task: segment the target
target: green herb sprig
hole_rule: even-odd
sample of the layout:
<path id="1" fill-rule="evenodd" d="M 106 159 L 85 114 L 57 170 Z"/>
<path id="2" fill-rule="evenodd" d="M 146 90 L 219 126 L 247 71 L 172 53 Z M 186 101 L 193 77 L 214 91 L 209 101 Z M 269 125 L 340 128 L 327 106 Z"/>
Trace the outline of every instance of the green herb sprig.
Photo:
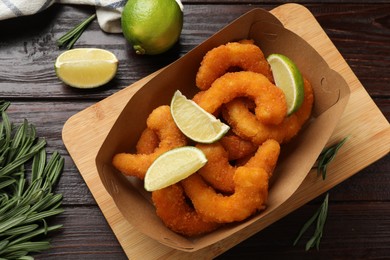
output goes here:
<path id="1" fill-rule="evenodd" d="M 328 212 L 328 200 L 329 194 L 327 194 L 323 202 L 319 208 L 311 218 L 305 223 L 296 239 L 293 244 L 295 246 L 298 242 L 301 237 L 314 222 L 316 222 L 315 230 L 313 235 L 306 244 L 305 249 L 307 251 L 315 246 L 318 251 L 319 249 L 319 245 L 323 234 L 323 230 L 326 220 Z M 327 167 L 329 164 L 335 157 L 338 151 L 345 142 L 347 141 L 348 137 L 346 137 L 339 142 L 329 147 L 324 149 L 320 154 L 317 160 L 317 173 L 322 176 L 322 179 L 325 180 L 327 175 Z"/>
<path id="2" fill-rule="evenodd" d="M 324 181 L 326 178 L 327 172 L 327 168 L 330 162 L 334 159 L 336 155 L 339 150 L 344 144 L 347 141 L 348 137 L 346 137 L 339 142 L 331 146 L 326 148 L 321 152 L 317 161 L 317 171 L 320 176 L 321 174 Z"/>
<path id="3" fill-rule="evenodd" d="M 305 224 L 302 228 L 299 234 L 295 240 L 293 244 L 295 246 L 298 242 L 301 237 L 314 222 L 316 222 L 315 229 L 313 236 L 310 238 L 306 244 L 305 249 L 307 251 L 315 246 L 317 250 L 319 250 L 319 246 L 323 233 L 323 229 L 326 221 L 328 210 L 328 200 L 329 194 L 327 194 L 323 202 L 320 207 L 316 212 Z"/>
<path id="4" fill-rule="evenodd" d="M 11 123 L 6 112 L 11 103 L 0 100 L 0 109 L 2 120 L 0 124 L 0 259 L 32 259 L 28 254 L 42 251 L 50 248 L 50 242 L 44 238 L 48 232 L 60 229 L 62 225 L 47 226 L 47 218 L 62 213 L 64 209 L 60 208 L 62 201 L 62 195 L 54 193 L 53 189 L 58 181 L 64 165 L 64 160 L 57 152 L 53 153 L 49 161 L 46 161 L 47 157 L 45 147 L 46 141 L 37 137 L 35 127 L 26 120 L 21 124 L 16 126 Z M 32 161 L 30 172 L 27 166 L 30 161 Z M 27 179 L 28 171 L 31 176 Z"/>
<path id="5" fill-rule="evenodd" d="M 67 49 L 71 49 L 75 43 L 79 38 L 85 30 L 90 23 L 96 18 L 96 14 L 94 14 L 76 26 L 57 40 L 57 45 L 60 47 L 67 45 L 66 46 Z"/>

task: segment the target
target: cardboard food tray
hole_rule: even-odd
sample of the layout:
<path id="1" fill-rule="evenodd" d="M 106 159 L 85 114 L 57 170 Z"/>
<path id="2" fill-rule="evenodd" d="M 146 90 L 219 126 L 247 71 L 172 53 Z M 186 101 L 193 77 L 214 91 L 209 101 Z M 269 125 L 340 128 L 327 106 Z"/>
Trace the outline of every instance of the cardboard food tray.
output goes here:
<path id="1" fill-rule="evenodd" d="M 113 198 L 116 205 L 124 217 L 131 225 L 150 237 L 175 249 L 189 251 L 195 251 L 215 243 L 261 220 L 285 202 L 297 189 L 309 172 L 331 135 L 347 103 L 349 95 L 349 88 L 342 76 L 330 68 L 318 53 L 304 40 L 292 32 L 284 28 L 277 18 L 263 9 L 253 9 L 235 20 L 182 57 L 165 68 L 133 95 L 124 108 L 105 139 L 96 157 L 96 162 L 99 175 L 104 186 Z M 187 238 L 176 233 L 167 228 L 157 216 L 155 208 L 151 202 L 151 193 L 144 191 L 143 182 L 136 178 L 126 178 L 112 166 L 112 159 L 116 154 L 125 152 L 134 153 L 136 144 L 142 132 L 146 128 L 145 122 L 150 113 L 157 107 L 163 104 L 169 105 L 174 92 L 178 89 L 191 98 L 200 91 L 195 84 L 196 75 L 202 59 L 208 51 L 223 44 L 242 39 L 251 39 L 263 50 L 265 57 L 272 53 L 281 53 L 289 57 L 296 62 L 302 73 L 312 85 L 315 99 L 313 109 L 312 118 L 300 132 L 294 140 L 281 148 L 281 155 L 278 160 L 277 165 L 272 177 L 266 209 L 260 213 L 240 222 L 225 225 L 217 230 L 201 236 Z"/>
<path id="2" fill-rule="evenodd" d="M 329 142 L 329 144 L 349 134 L 351 139 L 340 152 L 335 162 L 329 170 L 328 180 L 320 183 L 315 173 L 307 175 L 300 186 L 291 190 L 286 198 L 293 194 L 287 201 L 283 201 L 269 213 L 254 221 L 250 221 L 243 226 L 237 227 L 233 230 L 221 235 L 225 239 L 221 240 L 217 239 L 205 244 L 192 254 L 167 247 L 146 236 L 126 221 L 126 213 L 122 214 L 100 180 L 95 163 L 95 159 L 99 150 L 120 114 L 126 106 L 130 98 L 159 72 L 137 82 L 125 89 L 90 107 L 70 118 L 65 125 L 63 131 L 63 140 L 69 152 L 113 230 L 129 258 L 140 256 L 151 258 L 157 258 L 167 256 L 190 256 L 195 258 L 216 256 L 253 234 L 264 228 L 328 189 L 357 172 L 359 170 L 388 153 L 389 141 L 389 124 L 369 97 L 352 72 L 309 11 L 300 5 L 288 4 L 279 7 L 271 11 L 283 24 L 287 28 L 299 35 L 315 48 L 325 60 L 328 65 L 342 75 L 348 84 L 351 95 L 345 111 Z M 352 156 L 356 153 L 370 155 L 361 157 L 358 161 Z M 357 116 L 367 115 L 367 119 L 363 125 Z M 368 127 L 367 120 L 373 122 L 378 127 Z M 121 188 L 114 184 L 111 193 Z M 326 104 L 322 106 L 327 108 L 333 104 Z M 336 162 L 343 161 L 342 165 Z M 355 102 L 357 97 L 359 102 Z M 362 113 L 362 109 L 367 112 Z"/>

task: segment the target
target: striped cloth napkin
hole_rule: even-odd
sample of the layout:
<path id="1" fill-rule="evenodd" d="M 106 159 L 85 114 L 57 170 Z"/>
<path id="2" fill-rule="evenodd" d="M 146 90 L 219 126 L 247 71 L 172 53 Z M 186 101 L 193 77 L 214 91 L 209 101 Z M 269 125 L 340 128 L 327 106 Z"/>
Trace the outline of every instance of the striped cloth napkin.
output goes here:
<path id="1" fill-rule="evenodd" d="M 96 7 L 96 13 L 99 25 L 102 30 L 109 33 L 121 33 L 120 19 L 123 8 L 127 1 L 128 0 L 0 0 L 0 20 L 23 16 L 30 15 L 40 12 L 48 8 L 54 4 L 67 4 L 90 5 Z"/>

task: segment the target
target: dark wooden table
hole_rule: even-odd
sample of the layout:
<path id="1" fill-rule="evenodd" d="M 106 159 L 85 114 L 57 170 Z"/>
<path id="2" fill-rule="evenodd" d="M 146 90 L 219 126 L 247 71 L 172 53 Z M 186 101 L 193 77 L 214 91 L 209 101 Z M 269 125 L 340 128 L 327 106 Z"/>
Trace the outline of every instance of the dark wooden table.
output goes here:
<path id="1" fill-rule="evenodd" d="M 95 19 L 74 47 L 97 47 L 113 51 L 119 57 L 120 65 L 116 78 L 104 87 L 93 90 L 79 90 L 68 87 L 58 80 L 54 71 L 54 60 L 63 51 L 56 46 L 56 40 L 77 23 L 94 13 L 94 7 L 55 5 L 37 15 L 10 20 L 0 21 L 0 98 L 13 102 L 8 111 L 12 120 L 18 122 L 26 118 L 37 127 L 38 135 L 47 139 L 49 152 L 58 151 L 66 158 L 64 171 L 56 192 L 64 194 L 64 213 L 54 218 L 53 222 L 64 224 L 64 229 L 51 235 L 53 248 L 36 256 L 37 259 L 126 259 L 125 255 L 64 146 L 61 136 L 62 127 L 69 117 L 172 62 L 190 50 L 234 19 L 255 7 L 270 10 L 285 1 L 265 1 L 261 4 L 249 0 L 243 1 L 228 0 L 224 1 L 184 1 L 184 26 L 179 45 L 163 55 L 152 57 L 135 56 L 121 34 L 103 34 Z M 322 201 L 323 196 L 316 199 L 221 255 L 218 259 L 229 259 L 236 257 L 273 259 L 278 258 L 302 259 L 306 258 L 333 259 L 349 259 L 390 258 L 390 157 L 388 155 L 329 191 L 329 214 L 319 251 L 315 250 L 305 252 L 303 242 L 293 248 L 292 242 L 303 224 L 314 212 Z M 331 0 L 313 1 L 295 1 L 306 6 L 314 15 L 387 119 L 390 117 L 390 1 L 363 1 L 355 0 L 335 1 Z"/>

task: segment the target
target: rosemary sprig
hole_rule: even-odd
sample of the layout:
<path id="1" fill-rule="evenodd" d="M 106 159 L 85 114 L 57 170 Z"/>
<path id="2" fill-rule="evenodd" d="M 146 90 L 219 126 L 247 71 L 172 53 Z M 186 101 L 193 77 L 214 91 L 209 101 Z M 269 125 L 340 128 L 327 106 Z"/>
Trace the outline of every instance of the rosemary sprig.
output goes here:
<path id="1" fill-rule="evenodd" d="M 47 156 L 45 148 L 46 141 L 37 137 L 35 127 L 26 120 L 21 124 L 16 126 L 11 123 L 6 112 L 10 102 L 0 101 L 0 109 L 2 120 L 0 123 L 0 259 L 34 259 L 27 255 L 31 253 L 48 249 L 50 245 L 49 241 L 44 240 L 45 235 L 49 232 L 59 229 L 63 225 L 58 225 L 48 226 L 45 219 L 63 212 L 61 208 L 62 195 L 58 194 L 54 194 L 53 190 L 58 180 L 63 168 L 64 160 L 57 152 L 53 153 L 49 161 L 46 161 Z M 31 172 L 28 175 L 27 163 L 32 160 Z M 27 176 L 31 177 L 27 181 Z"/>
<path id="2" fill-rule="evenodd" d="M 90 23 L 96 18 L 96 14 L 94 14 L 76 26 L 71 30 L 57 40 L 57 45 L 60 47 L 67 45 L 66 46 L 67 49 L 71 49 L 76 41 L 78 40 L 81 35 Z"/>
<path id="3" fill-rule="evenodd" d="M 313 235 L 308 241 L 306 244 L 305 249 L 307 251 L 315 246 L 317 250 L 319 250 L 319 246 L 323 233 L 323 229 L 326 221 L 328 209 L 328 200 L 329 194 L 327 194 L 323 202 L 320 207 L 316 212 L 305 224 L 302 228 L 299 234 L 295 240 L 293 244 L 295 246 L 298 242 L 301 237 L 314 222 L 316 221 L 316 223 L 315 230 Z"/>
<path id="4" fill-rule="evenodd" d="M 323 180 L 327 179 L 326 178 L 327 172 L 327 167 L 329 164 L 335 157 L 338 151 L 348 139 L 348 137 L 343 138 L 340 142 L 333 145 L 327 148 L 326 148 L 321 152 L 317 161 L 317 173 L 322 176 Z"/>
<path id="5" fill-rule="evenodd" d="M 295 246 L 298 242 L 301 237 L 314 222 L 316 221 L 315 231 L 313 235 L 306 244 L 305 250 L 307 251 L 315 246 L 319 250 L 320 241 L 322 237 L 324 225 L 327 217 L 328 209 L 328 200 L 329 194 L 327 194 L 323 202 L 320 207 L 310 219 L 305 223 L 296 239 L 293 244 Z M 347 141 L 348 137 L 346 137 L 339 142 L 329 147 L 324 149 L 320 154 L 317 161 L 317 171 L 320 176 L 321 174 L 324 181 L 326 179 L 327 171 L 327 167 L 330 162 L 334 159 L 338 151 L 345 142 Z"/>

